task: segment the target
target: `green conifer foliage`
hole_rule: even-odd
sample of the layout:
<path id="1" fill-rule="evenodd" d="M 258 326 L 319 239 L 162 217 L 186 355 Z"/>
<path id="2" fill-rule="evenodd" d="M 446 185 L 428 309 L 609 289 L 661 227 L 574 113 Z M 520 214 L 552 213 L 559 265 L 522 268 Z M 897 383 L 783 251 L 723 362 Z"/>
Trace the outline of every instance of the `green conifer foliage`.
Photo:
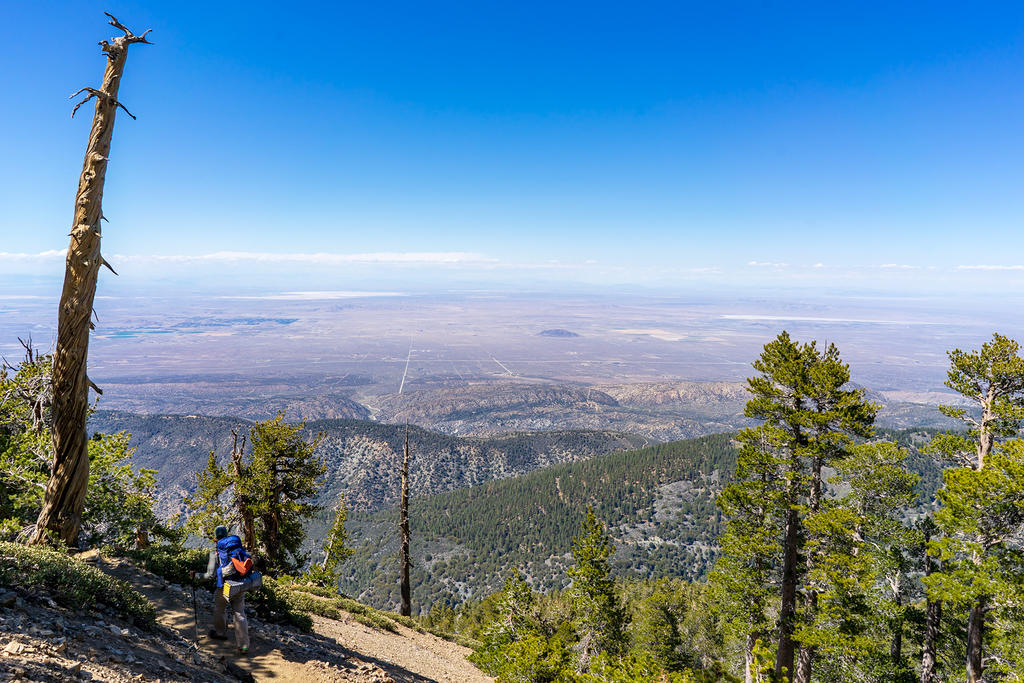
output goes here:
<path id="1" fill-rule="evenodd" d="M 27 356 L 17 367 L 0 362 L 0 536 L 10 537 L 35 521 L 41 506 L 52 455 L 49 407 L 52 394 L 50 378 L 52 360 L 50 356 L 36 354 L 30 342 L 23 342 Z"/>
<path id="2" fill-rule="evenodd" d="M 733 516 L 722 542 L 723 558 L 717 573 L 721 594 L 730 596 L 732 624 L 746 630 L 746 679 L 754 680 L 755 647 L 762 638 L 768 621 L 763 608 L 770 588 L 777 586 L 780 607 L 777 619 L 775 677 L 809 682 L 816 648 L 810 641 L 801 645 L 799 660 L 795 662 L 798 626 L 813 622 L 819 605 L 815 587 L 806 583 L 808 573 L 814 570 L 813 557 L 803 552 L 811 537 L 805 521 L 822 510 L 824 499 L 823 468 L 836 466 L 847 456 L 855 437 L 871 437 L 877 406 L 864 400 L 864 390 L 846 388 L 851 375 L 833 343 L 819 351 L 815 342 L 799 344 L 785 332 L 767 344 L 753 366 L 758 374 L 747 381 L 751 395 L 744 414 L 762 422 L 759 426 L 742 430 L 738 436 L 741 446 L 737 462 L 737 481 L 720 496 L 722 509 Z"/>
<path id="3" fill-rule="evenodd" d="M 0 537 L 15 538 L 31 527 L 39 514 L 52 461 L 51 415 L 52 385 L 52 356 L 37 354 L 30 341 L 24 341 L 25 358 L 17 367 L 0 362 Z M 167 537 L 170 530 L 156 518 L 153 508 L 155 493 L 155 470 L 133 469 L 130 463 L 129 433 L 94 434 L 86 444 L 89 461 L 89 474 L 81 520 L 80 542 L 91 545 L 108 544 L 124 548 L 132 547 L 151 532 Z"/>
<path id="4" fill-rule="evenodd" d="M 943 571 L 928 577 L 929 598 L 968 607 L 966 677 L 969 683 L 981 682 L 988 660 L 1005 669 L 1014 666 L 995 656 L 990 646 L 1009 630 L 999 628 L 1004 617 L 1011 612 L 1022 582 L 1017 569 L 1021 561 L 1019 535 L 1024 518 L 1022 511 L 1020 468 L 1021 445 L 1008 439 L 1018 435 L 1024 420 L 1024 363 L 1018 342 L 997 333 L 978 350 L 966 352 L 957 348 L 949 353 L 950 363 L 946 384 L 974 406 L 968 408 L 961 405 L 941 406 L 942 413 L 966 423 L 967 434 L 944 434 L 931 441 L 930 451 L 960 466 L 945 471 L 939 497 L 942 507 L 934 519 L 945 536 L 930 542 L 930 549 L 943 563 Z"/>
<path id="5" fill-rule="evenodd" d="M 237 501 L 243 500 L 255 523 L 256 548 L 251 548 L 261 559 L 270 574 L 293 572 L 309 560 L 300 550 L 305 537 L 304 525 L 320 508 L 312 501 L 319 490 L 326 467 L 314 453 L 315 443 L 306 442 L 301 435 L 304 424 L 285 423 L 283 413 L 279 413 L 275 418 L 255 423 L 250 430 L 250 453 L 247 461 L 240 461 L 238 469 L 219 466 L 215 452 L 211 452 L 206 468 L 197 474 L 198 490 L 185 501 L 191 511 L 189 528 L 212 538 L 213 528 L 219 524 L 233 524 L 239 521 Z"/>
<path id="6" fill-rule="evenodd" d="M 338 577 L 338 566 L 355 552 L 348 545 L 348 533 L 345 526 L 348 513 L 343 494 L 335 509 L 334 520 L 323 542 L 324 552 L 324 557 L 321 563 L 312 565 L 303 573 L 303 580 L 326 588 L 337 589 Z"/>
<path id="7" fill-rule="evenodd" d="M 903 631 L 907 616 L 913 560 L 910 551 L 920 545 L 919 533 L 903 523 L 902 516 L 915 500 L 919 477 L 905 468 L 906 452 L 889 441 L 854 446 L 847 458 L 837 465 L 837 476 L 831 480 L 836 490 L 849 487 L 847 495 L 826 498 L 819 512 L 806 519 L 808 541 L 805 548 L 810 567 L 804 584 L 817 595 L 817 610 L 798 628 L 797 637 L 806 646 L 814 646 L 818 659 L 816 675 L 819 680 L 850 680 L 893 683 L 913 680 L 913 669 L 903 652 Z"/>
<path id="8" fill-rule="evenodd" d="M 234 488 L 234 479 L 227 470 L 218 464 L 216 453 L 211 451 L 204 469 L 196 473 L 197 485 L 193 493 L 186 497 L 185 504 L 190 513 L 186 525 L 188 532 L 209 539 L 214 539 L 214 531 L 217 526 L 223 525 L 230 528 L 238 523 L 237 513 L 229 498 L 229 492 Z"/>
<path id="9" fill-rule="evenodd" d="M 305 425 L 284 423 L 284 413 L 279 413 L 274 419 L 254 423 L 250 433 L 251 455 L 243 477 L 236 484 L 239 494 L 244 496 L 256 521 L 256 535 L 262 545 L 267 566 L 284 572 L 292 571 L 305 564 L 308 558 L 301 554 L 300 549 L 305 536 L 303 524 L 320 509 L 312 501 L 319 490 L 326 467 L 314 452 L 315 444 L 305 441 L 300 434 Z"/>
<path id="10" fill-rule="evenodd" d="M 580 662 L 583 669 L 587 667 L 592 657 L 599 653 L 619 654 L 624 644 L 625 613 L 618 597 L 614 580 L 610 573 L 609 560 L 614 553 L 615 547 L 602 522 L 596 518 L 592 508 L 588 507 L 579 535 L 573 540 L 572 553 L 575 564 L 566 571 L 571 582 L 569 590 L 574 614 L 574 626 L 579 637 Z"/>
<path id="11" fill-rule="evenodd" d="M 499 681 L 530 683 L 542 683 L 573 680 L 571 667 L 572 657 L 566 641 L 570 635 L 564 628 L 557 631 L 540 620 L 536 607 L 536 596 L 516 569 L 507 579 L 503 591 L 496 597 L 494 619 L 484 628 L 482 645 L 470 658 L 483 670 L 497 677 Z"/>

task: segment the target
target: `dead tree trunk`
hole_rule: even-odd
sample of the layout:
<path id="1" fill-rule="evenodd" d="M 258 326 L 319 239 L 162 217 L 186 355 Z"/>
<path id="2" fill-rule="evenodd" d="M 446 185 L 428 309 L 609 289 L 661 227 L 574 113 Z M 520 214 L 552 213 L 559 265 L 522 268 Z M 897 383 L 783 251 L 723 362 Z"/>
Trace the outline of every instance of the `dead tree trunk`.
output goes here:
<path id="1" fill-rule="evenodd" d="M 796 683 L 810 683 L 816 651 L 816 647 L 801 643 L 797 656 L 796 669 L 791 679 Z M 822 475 L 823 459 L 815 457 L 812 466 L 812 474 L 808 507 L 809 514 L 814 514 L 819 511 L 822 495 Z M 812 624 L 817 612 L 818 596 L 816 587 L 808 585 L 804 592 L 805 613 L 804 618 Z M 815 559 L 809 552 L 806 557 L 806 571 L 808 575 L 814 567 Z"/>
<path id="2" fill-rule="evenodd" d="M 254 520 L 247 496 L 237 493 L 238 484 L 236 484 L 236 493 L 235 504 L 242 528 L 244 544 L 250 553 L 256 552 L 256 537 L 254 527 Z M 239 483 L 243 478 L 242 459 L 245 447 L 246 436 L 242 435 L 240 445 L 237 430 L 232 430 L 233 444 L 231 459 L 236 479 Z"/>
<path id="3" fill-rule="evenodd" d="M 778 644 L 774 674 L 776 681 L 791 681 L 793 676 L 796 646 L 794 635 L 796 620 L 797 586 L 798 581 L 797 570 L 799 535 L 799 516 L 794 506 L 787 510 L 782 577 L 781 598 L 778 631 Z"/>
<path id="4" fill-rule="evenodd" d="M 935 672 L 937 660 L 937 643 L 940 632 L 942 605 L 941 601 L 928 598 L 926 604 L 926 618 L 924 642 L 922 648 L 922 661 L 920 683 L 934 683 L 936 679 Z M 930 574 L 931 567 L 929 566 L 928 574 Z"/>
<path id="5" fill-rule="evenodd" d="M 983 679 L 983 645 L 986 605 L 986 599 L 982 596 L 972 607 L 969 613 L 967 640 L 967 683 L 980 683 Z"/>
<path id="6" fill-rule="evenodd" d="M 410 557 L 410 532 L 408 514 L 410 453 L 409 444 L 409 427 L 407 423 L 406 428 L 404 452 L 401 481 L 400 522 L 401 542 L 401 555 L 400 559 L 401 571 L 400 585 L 401 599 L 401 606 L 400 615 L 405 616 L 411 616 Z"/>
<path id="7" fill-rule="evenodd" d="M 102 196 L 115 116 L 118 106 L 134 118 L 118 100 L 118 91 L 129 45 L 146 42 L 147 31 L 138 37 L 107 13 L 111 25 L 124 32 L 124 36 L 100 42 L 107 61 L 101 89 L 84 88 L 73 95 L 87 93 L 87 98 L 73 107 L 72 116 L 83 103 L 96 98 L 95 111 L 77 192 L 70 244 L 66 259 L 66 272 L 58 313 L 58 338 L 53 360 L 53 463 L 42 507 L 31 542 L 42 543 L 51 535 L 70 546 L 77 542 L 89 473 L 86 431 L 89 386 L 98 390 L 86 375 L 89 334 L 99 267 L 106 264 L 100 252 Z"/>

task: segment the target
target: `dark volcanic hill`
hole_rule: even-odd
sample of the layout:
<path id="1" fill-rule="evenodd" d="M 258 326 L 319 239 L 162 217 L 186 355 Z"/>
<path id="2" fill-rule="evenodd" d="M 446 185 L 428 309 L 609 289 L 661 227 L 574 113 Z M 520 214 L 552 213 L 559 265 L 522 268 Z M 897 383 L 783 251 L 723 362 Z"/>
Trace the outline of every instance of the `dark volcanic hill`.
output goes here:
<path id="1" fill-rule="evenodd" d="M 538 336 L 557 338 L 579 338 L 581 335 L 566 329 L 556 328 L 554 329 L 545 329 L 538 333 Z"/>
<path id="2" fill-rule="evenodd" d="M 648 438 L 599 430 L 556 430 L 533 433 L 513 433 L 492 437 L 455 437 L 410 427 L 410 446 L 412 454 L 411 481 L 413 495 L 436 493 L 521 474 L 559 463 L 580 461 L 604 453 L 647 445 Z M 191 415 L 147 416 L 111 411 L 97 411 L 90 420 L 90 431 L 131 433 L 135 465 L 157 470 L 160 510 L 166 513 L 180 511 L 184 496 L 194 488 L 195 473 L 203 467 L 211 449 L 227 457 L 232 442 L 231 429 L 247 434 L 249 422 L 240 419 Z M 352 510 L 373 510 L 395 503 L 398 490 L 398 454 L 402 450 L 405 426 L 353 420 L 320 420 L 306 423 L 307 438 L 323 435 L 316 450 L 328 466 L 326 485 L 321 499 L 332 503 L 343 491 Z"/>

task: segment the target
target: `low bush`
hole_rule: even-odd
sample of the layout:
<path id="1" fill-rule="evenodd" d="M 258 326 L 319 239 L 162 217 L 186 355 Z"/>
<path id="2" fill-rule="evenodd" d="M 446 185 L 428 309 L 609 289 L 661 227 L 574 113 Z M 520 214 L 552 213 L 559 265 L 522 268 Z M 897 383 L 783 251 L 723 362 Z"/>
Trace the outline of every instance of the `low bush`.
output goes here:
<path id="1" fill-rule="evenodd" d="M 344 611 L 350 614 L 354 620 L 372 628 L 393 632 L 397 631 L 397 616 L 381 612 L 321 586 L 305 583 L 292 577 L 286 576 L 278 579 L 265 577 L 263 589 L 250 594 L 252 604 L 268 618 L 296 623 L 296 619 L 307 620 L 311 626 L 310 613 L 332 619 L 341 619 Z"/>
<path id="2" fill-rule="evenodd" d="M 153 545 L 144 549 L 122 551 L 120 554 L 131 560 L 137 565 L 173 583 L 184 585 L 190 582 L 189 571 L 202 572 L 206 570 L 209 552 L 208 550 L 193 548 L 183 548 L 170 545 Z"/>
<path id="3" fill-rule="evenodd" d="M 99 603 L 105 604 L 139 625 L 149 627 L 155 623 L 155 609 L 147 599 L 126 583 L 107 575 L 102 571 L 60 551 L 0 541 L 0 584 L 48 593 L 58 603 L 67 607 L 87 610 L 93 608 Z"/>
<path id="4" fill-rule="evenodd" d="M 312 619 L 295 598 L 293 592 L 286 587 L 281 585 L 271 577 L 264 576 L 262 588 L 247 594 L 247 602 L 252 605 L 259 615 L 266 620 L 282 623 L 288 623 L 303 631 L 310 631 L 312 627 Z"/>

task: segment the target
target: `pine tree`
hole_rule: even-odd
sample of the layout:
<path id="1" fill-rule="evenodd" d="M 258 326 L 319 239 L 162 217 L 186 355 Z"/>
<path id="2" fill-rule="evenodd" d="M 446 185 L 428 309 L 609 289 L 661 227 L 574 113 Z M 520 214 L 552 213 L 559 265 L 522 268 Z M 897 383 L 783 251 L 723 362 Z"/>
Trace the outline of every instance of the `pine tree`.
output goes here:
<path id="1" fill-rule="evenodd" d="M 919 545 L 916 532 L 901 519 L 917 497 L 915 489 L 920 477 L 905 468 L 906 452 L 890 442 L 879 442 L 852 447 L 850 456 L 837 464 L 837 476 L 830 481 L 837 491 L 849 486 L 849 494 L 828 497 L 817 514 L 808 516 L 804 525 L 808 539 L 804 551 L 810 568 L 804 580 L 805 590 L 813 590 L 818 597 L 815 613 L 804 620 L 796 634 L 804 647 L 813 646 L 820 659 L 817 674 L 822 680 L 853 680 L 882 683 L 910 681 L 913 671 L 903 657 L 902 637 L 907 611 L 907 592 L 912 563 L 912 549 Z"/>
<path id="2" fill-rule="evenodd" d="M 238 521 L 237 512 L 230 502 L 229 493 L 234 487 L 237 477 L 233 477 L 227 470 L 218 464 L 216 452 L 211 450 L 209 454 L 205 468 L 196 474 L 196 489 L 185 500 L 185 506 L 190 512 L 186 525 L 188 532 L 209 539 L 213 539 L 215 527 L 222 525 L 231 527 Z"/>
<path id="3" fill-rule="evenodd" d="M 343 495 L 334 509 L 333 522 L 323 541 L 324 556 L 320 564 L 311 564 L 302 575 L 303 581 L 331 589 L 338 589 L 338 566 L 355 552 L 348 546 L 348 535 L 346 524 L 348 512 Z"/>
<path id="4" fill-rule="evenodd" d="M 300 552 L 305 535 L 303 524 L 321 508 L 312 502 L 319 489 L 326 468 L 314 451 L 316 442 L 307 442 L 301 434 L 305 424 L 285 424 L 283 411 L 273 419 L 255 423 L 250 431 L 251 457 L 242 477 L 235 482 L 236 493 L 246 500 L 256 522 L 256 533 L 263 550 L 262 555 L 269 570 L 290 572 L 305 564 L 307 558 Z"/>
<path id="5" fill-rule="evenodd" d="M 715 593 L 717 605 L 726 619 L 731 631 L 738 633 L 744 644 L 744 683 L 755 683 L 762 680 L 765 673 L 765 663 L 761 657 L 771 626 L 767 611 L 773 589 L 778 583 L 777 561 L 782 548 L 777 530 L 783 526 L 780 501 L 783 493 L 783 481 L 778 475 L 780 466 L 773 457 L 767 433 L 762 433 L 759 439 L 748 439 L 742 442 L 737 461 L 737 482 L 726 487 L 715 500 L 723 513 L 729 517 L 725 531 L 718 540 L 722 553 L 709 578 Z"/>
<path id="6" fill-rule="evenodd" d="M 1001 569 L 1015 548 L 1010 542 L 1019 528 L 1018 510 L 1014 508 L 1019 490 L 1010 473 L 1019 465 L 1014 458 L 1020 451 L 1019 446 L 1000 453 L 997 447 L 1003 440 L 1016 436 L 1024 422 L 1024 363 L 1018 342 L 995 333 L 992 340 L 983 344 L 980 350 L 967 352 L 957 349 L 949 352 L 950 364 L 946 385 L 975 405 L 973 411 L 961 406 L 939 406 L 943 414 L 966 423 L 967 434 L 943 434 L 930 443 L 930 451 L 960 465 L 945 471 L 939 497 L 943 507 L 936 515 L 936 522 L 947 537 L 932 542 L 932 550 L 940 554 L 944 564 L 942 573 L 929 576 L 930 597 L 968 604 L 970 608 L 967 637 L 966 676 L 969 683 L 981 681 L 984 674 L 986 621 L 989 612 L 998 606 L 996 592 L 1006 587 L 1009 575 Z"/>
<path id="7" fill-rule="evenodd" d="M 27 342 L 19 339 L 25 350 L 25 358 L 16 367 L 0 360 L 0 536 L 13 536 L 23 531 L 30 532 L 41 506 L 51 460 L 50 407 L 52 401 L 51 356 L 36 353 L 30 338 Z"/>
<path id="8" fill-rule="evenodd" d="M 569 592 L 574 614 L 574 624 L 579 640 L 580 665 L 585 669 L 593 657 L 599 653 L 619 654 L 624 644 L 625 614 L 617 594 L 614 580 L 610 574 L 609 560 L 614 553 L 615 547 L 603 524 L 597 518 L 589 505 L 580 532 L 574 539 L 572 545 L 572 554 L 575 564 L 566 571 L 571 583 Z"/>
<path id="9" fill-rule="evenodd" d="M 303 424 L 293 425 L 284 422 L 284 413 L 279 413 L 275 418 L 255 423 L 250 429 L 250 454 L 247 462 L 236 452 L 230 469 L 219 465 L 215 453 L 211 452 L 205 469 L 197 475 L 198 489 L 185 501 L 191 512 L 187 528 L 212 538 L 213 527 L 219 524 L 244 524 L 246 514 L 252 516 L 256 544 L 249 549 L 260 558 L 266 570 L 272 573 L 295 571 L 309 559 L 300 551 L 305 537 L 304 524 L 321 508 L 312 502 L 326 468 L 314 451 L 316 441 L 308 442 L 302 436 Z"/>
<path id="10" fill-rule="evenodd" d="M 497 596 L 494 620 L 483 629 L 482 646 L 469 658 L 482 669 L 497 677 L 499 681 L 520 681 L 532 683 L 553 683 L 574 680 L 571 670 L 571 655 L 561 632 L 555 632 L 538 617 L 536 604 L 537 598 L 516 568 L 509 576 L 501 593 Z"/>
<path id="11" fill-rule="evenodd" d="M 753 580 L 772 580 L 769 569 L 759 564 L 777 541 L 779 553 L 774 559 L 780 595 L 775 668 L 776 679 L 790 678 L 801 683 L 809 683 L 815 651 L 813 643 L 802 645 L 795 668 L 798 616 L 804 624 L 814 620 L 819 596 L 814 587 L 801 584 L 814 568 L 811 556 L 803 552 L 808 539 L 805 519 L 820 512 L 823 504 L 823 468 L 836 466 L 848 453 L 854 437 L 870 437 L 877 406 L 865 401 L 863 389 L 844 389 L 850 378 L 849 367 L 840 360 L 838 349 L 831 343 L 821 352 L 814 342 L 799 345 L 784 332 L 765 346 L 760 358 L 752 364 L 759 374 L 747 380 L 751 397 L 745 408 L 745 416 L 763 421 L 760 426 L 740 431 L 741 449 L 737 466 L 739 480 L 723 498 L 727 510 L 734 509 L 733 540 L 725 546 L 722 567 L 726 573 L 750 569 L 758 574 Z M 750 615 L 749 635 L 756 636 L 760 628 L 756 604 Z M 751 637 L 747 646 L 748 672 L 756 637 Z M 756 513 L 764 511 L 763 531 L 755 527 Z M 797 615 L 802 586 L 802 615 Z"/>

